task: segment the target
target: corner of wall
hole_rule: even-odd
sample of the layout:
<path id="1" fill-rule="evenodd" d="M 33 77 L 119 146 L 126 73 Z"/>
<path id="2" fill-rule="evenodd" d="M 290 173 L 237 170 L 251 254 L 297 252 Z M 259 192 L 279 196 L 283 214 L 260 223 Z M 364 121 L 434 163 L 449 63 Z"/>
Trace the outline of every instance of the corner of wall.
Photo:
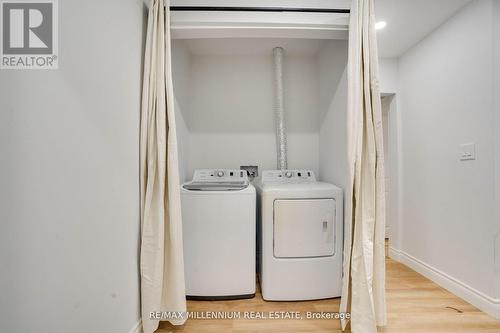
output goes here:
<path id="1" fill-rule="evenodd" d="M 500 299 L 491 297 L 485 294 L 471 286 L 428 264 L 418 259 L 403 251 L 396 251 L 392 250 L 393 252 L 390 251 L 390 257 L 400 262 L 416 271 L 450 292 L 463 299 L 484 312 L 496 319 L 500 319 Z"/>
<path id="2" fill-rule="evenodd" d="M 391 94 L 396 94 L 399 89 L 399 58 L 379 58 L 379 74 L 380 90 L 382 95 Z"/>
<path id="3" fill-rule="evenodd" d="M 494 139 L 495 187 L 495 203 L 496 209 L 495 216 L 497 228 L 495 236 L 494 250 L 495 252 L 494 259 L 495 289 L 496 297 L 500 299 L 500 1 L 492 1 L 493 29 L 493 64 L 494 68 L 493 75 L 494 89 L 493 93 L 494 99 L 494 110 L 493 114 L 494 120 Z"/>
<path id="4" fill-rule="evenodd" d="M 142 319 L 139 319 L 138 321 L 130 331 L 129 333 L 143 333 L 142 323 Z"/>
<path id="5" fill-rule="evenodd" d="M 401 241 L 402 247 L 389 249 L 390 256 L 404 263 L 489 314 L 498 318 L 500 313 L 500 132 L 500 22 L 500 1 L 480 0 L 468 4 L 454 16 L 395 61 L 398 74 L 398 111 L 402 114 L 404 154 L 400 168 L 404 170 L 401 177 L 403 196 L 406 203 L 400 208 L 405 210 L 400 221 L 405 225 Z M 488 206 L 483 206 L 484 200 L 476 200 L 461 194 L 456 197 L 472 205 L 466 209 L 449 201 L 444 204 L 450 212 L 451 208 L 464 209 L 457 219 L 449 215 L 442 218 L 443 207 L 437 207 L 435 197 L 428 196 L 425 203 L 417 208 L 412 201 L 417 197 L 422 198 L 436 190 L 440 192 L 442 198 L 450 198 L 455 192 L 436 187 L 441 181 L 473 189 L 477 186 L 488 186 Z M 473 174 L 469 169 L 457 167 L 454 152 L 449 149 L 467 140 L 477 140 L 486 151 L 478 161 L 487 173 L 477 172 Z M 449 237 L 449 245 L 459 252 L 455 254 L 464 258 L 474 267 L 466 267 L 464 263 L 447 262 L 452 251 L 440 256 L 436 250 L 445 237 Z M 471 117 L 470 108 L 455 104 L 456 96 L 468 94 L 479 105 L 477 116 Z M 437 117 L 433 121 L 443 123 L 450 120 L 456 124 L 448 128 L 447 136 L 439 134 L 439 126 L 433 127 L 429 116 Z M 419 163 L 430 165 L 437 163 L 432 173 L 418 170 Z M 490 195 L 491 186 L 490 171 L 495 168 L 494 202 Z M 473 213 L 480 222 L 472 226 L 463 216 Z M 438 165 L 444 161 L 455 168 L 455 173 Z M 490 40 L 490 25 L 488 15 L 493 15 L 493 40 Z M 494 42 L 493 66 L 488 58 L 491 46 Z M 415 189 L 423 184 L 434 189 L 421 192 Z M 464 129 L 457 124 L 477 121 L 474 125 Z M 453 232 L 452 221 L 459 224 L 462 232 Z M 467 239 L 471 248 L 461 250 L 463 239 Z M 413 148 L 423 146 L 423 140 L 427 140 L 427 149 L 420 151 Z M 465 174 L 475 179 L 471 183 L 459 177 Z M 483 134 L 489 131 L 488 125 L 495 128 L 493 136 Z M 493 228 L 497 231 L 494 245 L 485 243 L 493 240 Z M 471 252 L 480 242 L 485 245 L 477 252 Z M 447 68 L 447 73 L 460 74 L 452 78 L 445 75 L 443 68 Z M 429 244 L 427 248 L 420 246 L 418 240 L 425 240 Z M 390 61 L 381 59 L 381 72 Z M 449 53 L 458 55 L 451 63 L 448 58 Z M 494 76 L 494 87 L 490 87 L 491 70 Z M 416 228 L 416 221 L 422 224 L 423 233 Z M 424 132 L 433 140 L 426 139 L 420 134 Z M 425 81 L 433 75 L 437 80 Z M 491 164 L 493 150 L 495 167 Z M 474 257 L 487 259 L 475 261 Z M 443 178 L 436 177 L 438 171 Z M 491 14 L 491 2 L 494 6 Z M 422 83 L 430 82 L 431 86 Z"/>

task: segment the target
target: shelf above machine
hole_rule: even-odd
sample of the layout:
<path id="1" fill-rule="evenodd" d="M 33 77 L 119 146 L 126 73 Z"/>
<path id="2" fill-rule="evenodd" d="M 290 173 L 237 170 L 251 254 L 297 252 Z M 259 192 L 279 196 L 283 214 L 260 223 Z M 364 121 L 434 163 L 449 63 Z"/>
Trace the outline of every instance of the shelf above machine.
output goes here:
<path id="1" fill-rule="evenodd" d="M 314 39 L 335 39 L 346 40 L 348 36 L 348 29 L 351 0 L 310 0 L 306 2 L 300 0 L 170 0 L 171 32 L 171 38 L 176 39 L 222 38 L 291 38 Z M 144 0 L 146 6 L 150 6 L 152 0 Z"/>
<path id="2" fill-rule="evenodd" d="M 171 20 L 172 38 L 177 39 L 210 38 L 287 38 L 320 39 L 347 39 L 349 14 L 345 13 L 315 12 L 281 12 L 209 11 L 171 11 Z"/>

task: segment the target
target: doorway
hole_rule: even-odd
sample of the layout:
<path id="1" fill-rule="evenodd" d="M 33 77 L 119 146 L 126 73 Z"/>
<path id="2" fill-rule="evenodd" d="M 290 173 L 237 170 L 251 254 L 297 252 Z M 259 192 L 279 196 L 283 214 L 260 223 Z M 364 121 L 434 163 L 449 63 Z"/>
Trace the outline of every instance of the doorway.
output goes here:
<path id="1" fill-rule="evenodd" d="M 400 150 L 399 114 L 397 110 L 397 99 L 395 94 L 382 94 L 381 98 L 384 148 L 385 178 L 386 210 L 386 228 L 385 232 L 386 244 L 386 255 L 396 260 L 399 247 L 398 245 L 400 240 L 399 233 L 400 209 L 400 180 L 401 178 L 399 174 L 401 157 Z"/>

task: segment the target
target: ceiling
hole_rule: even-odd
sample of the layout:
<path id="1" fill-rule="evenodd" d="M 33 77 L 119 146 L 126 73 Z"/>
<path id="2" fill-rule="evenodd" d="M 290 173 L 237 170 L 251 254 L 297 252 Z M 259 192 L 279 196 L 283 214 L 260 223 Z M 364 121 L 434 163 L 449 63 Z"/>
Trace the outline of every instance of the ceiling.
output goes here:
<path id="1" fill-rule="evenodd" d="M 383 29 L 378 31 L 377 35 L 379 48 L 379 57 L 399 57 L 447 20 L 466 4 L 472 0 L 375 0 L 375 9 L 377 21 L 387 21 L 387 26 Z"/>

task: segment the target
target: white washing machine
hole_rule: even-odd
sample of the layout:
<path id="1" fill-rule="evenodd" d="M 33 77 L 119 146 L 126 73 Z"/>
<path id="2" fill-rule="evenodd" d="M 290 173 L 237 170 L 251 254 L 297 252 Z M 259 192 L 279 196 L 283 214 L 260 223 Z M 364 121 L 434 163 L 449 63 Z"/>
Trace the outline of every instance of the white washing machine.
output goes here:
<path id="1" fill-rule="evenodd" d="M 343 248 L 343 194 L 341 189 L 331 184 L 316 181 L 314 174 L 311 170 L 278 170 L 274 171 L 264 171 L 260 180 L 255 183 L 258 195 L 259 273 L 262 295 L 265 300 L 285 301 L 323 299 L 341 296 Z"/>
<path id="2" fill-rule="evenodd" d="M 225 299 L 250 298 L 255 295 L 256 279 L 255 269 L 256 233 L 256 190 L 249 182 L 246 171 L 216 169 L 218 170 L 198 170 L 194 172 L 193 180 L 182 185 L 181 192 L 186 293 L 189 299 Z"/>

